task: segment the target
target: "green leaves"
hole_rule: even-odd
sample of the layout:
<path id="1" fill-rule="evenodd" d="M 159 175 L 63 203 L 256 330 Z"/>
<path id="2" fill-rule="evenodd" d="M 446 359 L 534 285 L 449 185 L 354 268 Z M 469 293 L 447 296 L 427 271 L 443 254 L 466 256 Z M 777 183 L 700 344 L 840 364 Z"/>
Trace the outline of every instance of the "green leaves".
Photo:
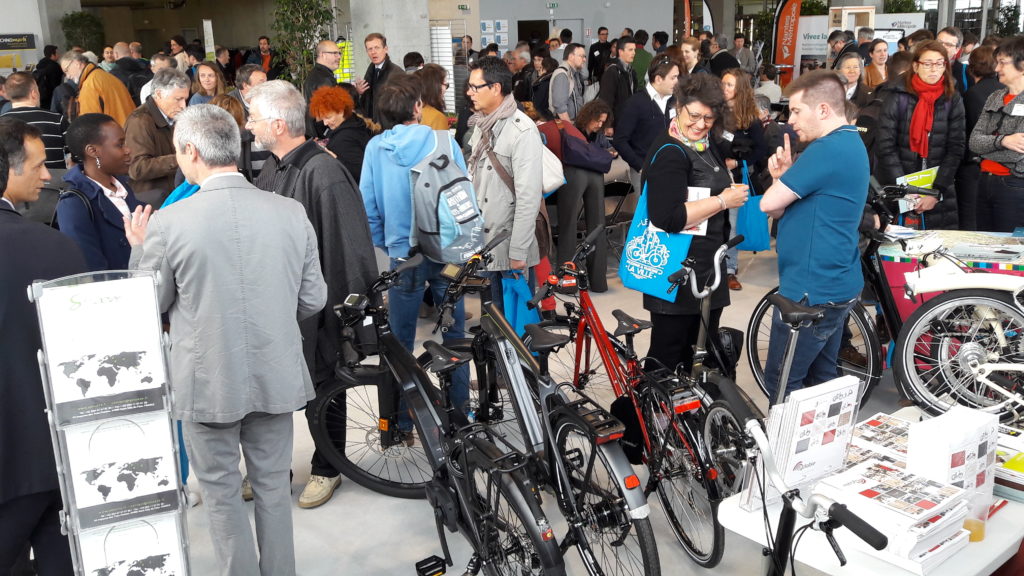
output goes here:
<path id="1" fill-rule="evenodd" d="M 884 11 L 888 14 L 902 14 L 919 12 L 921 11 L 916 0 L 886 0 L 884 4 Z"/>
<path id="2" fill-rule="evenodd" d="M 102 21 L 96 16 L 91 13 L 81 11 L 65 13 L 59 20 L 68 47 L 75 45 L 80 46 L 101 56 L 105 41 L 105 35 Z"/>
<path id="3" fill-rule="evenodd" d="M 316 44 L 321 40 L 328 39 L 330 26 L 334 21 L 335 15 L 330 6 L 330 0 L 277 0 L 272 27 L 275 34 L 273 44 L 287 63 L 287 71 L 278 78 L 291 81 L 300 87 L 314 65 Z"/>

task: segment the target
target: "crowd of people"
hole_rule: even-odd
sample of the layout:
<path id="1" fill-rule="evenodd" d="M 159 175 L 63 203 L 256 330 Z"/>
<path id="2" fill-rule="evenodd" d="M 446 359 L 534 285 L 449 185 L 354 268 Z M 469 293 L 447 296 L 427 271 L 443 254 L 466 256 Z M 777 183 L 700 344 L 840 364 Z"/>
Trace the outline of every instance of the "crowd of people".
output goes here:
<path id="1" fill-rule="evenodd" d="M 801 338 L 787 390 L 834 378 L 847 313 L 863 289 L 857 247 L 870 175 L 887 185 L 910 173 L 936 167 L 937 198 L 914 198 L 900 222 L 910 227 L 1010 232 L 1024 221 L 1024 101 L 1024 38 L 974 38 L 954 28 L 910 34 L 896 52 L 868 29 L 829 36 L 829 70 L 806 71 L 782 90 L 775 66 L 762 63 L 743 37 L 705 32 L 670 46 L 668 33 L 626 29 L 614 39 L 603 26 L 590 46 L 575 42 L 569 29 L 548 40 L 522 41 L 503 55 L 495 44 L 474 51 L 471 36 L 463 38 L 450 71 L 413 53 L 394 63 L 384 34 L 370 33 L 362 43 L 371 64 L 353 84 L 334 80 L 341 56 L 337 43 L 325 39 L 312 48 L 315 66 L 300 87 L 278 78 L 285 64 L 265 36 L 241 59 L 218 46 L 214 62 L 179 35 L 146 61 L 137 42 L 116 42 L 98 58 L 79 49 L 48 46 L 35 70 L 6 77 L 0 129 L 0 240 L 12 258 L 0 282 L 0 351 L 1 427 L 20 432 L 0 435 L 0 463 L 28 473 L 0 478 L 0 574 L 33 547 L 43 573 L 71 573 L 67 545 L 56 520 L 60 502 L 35 359 L 39 329 L 23 293 L 27 282 L 88 271 L 131 269 L 160 271 L 159 300 L 170 326 L 172 381 L 187 454 L 209 512 L 215 553 L 224 574 L 294 574 L 288 473 L 292 448 L 291 414 L 334 383 L 340 325 L 332 309 L 350 294 L 364 292 L 378 273 L 375 247 L 387 255 L 392 268 L 411 255 L 413 212 L 410 170 L 442 146 L 474 187 L 487 241 L 509 230 L 486 269 L 498 304 L 505 285 L 534 284 L 574 252 L 580 215 L 586 233 L 605 228 L 604 172 L 613 157 L 625 162 L 634 191 L 646 193 L 651 224 L 671 234 L 707 222 L 689 249 L 700 278 L 712 274 L 712 254 L 735 233 L 737 209 L 752 201 L 778 222 L 780 292 L 794 301 L 829 307 L 814 339 Z M 667 365 L 689 365 L 699 326 L 699 305 L 685 289 L 672 302 L 644 295 L 653 323 L 649 356 Z M 426 259 L 388 293 L 391 326 L 399 340 L 412 351 L 421 307 L 441 300 L 448 285 L 441 263 Z M 318 450 L 298 506 L 311 509 L 328 501 L 342 480 Z M 553 245 L 542 182 L 548 152 L 563 164 L 564 183 L 555 194 L 557 242 Z M 711 296 L 713 332 L 732 291 L 743 289 L 735 250 L 722 266 L 727 281 Z M 593 292 L 607 291 L 607 239 L 602 235 L 587 262 Z M 769 350 L 768 385 L 777 386 L 785 327 L 776 319 Z M 53 170 L 63 190 L 50 212 L 34 210 Z M 469 376 L 464 370 L 455 377 L 450 396 L 458 408 L 469 398 Z M 241 498 L 256 499 L 258 562 Z M 463 336 L 467 315 L 460 301 L 447 339 Z M 566 155 L 567 143 L 588 147 L 588 162 Z M 399 422 L 413 445 L 412 422 Z M 708 188 L 710 196 L 690 197 L 693 188 Z M 448 90 L 455 90 L 454 111 L 445 103 Z M 238 472 L 243 453 L 248 477 Z"/>

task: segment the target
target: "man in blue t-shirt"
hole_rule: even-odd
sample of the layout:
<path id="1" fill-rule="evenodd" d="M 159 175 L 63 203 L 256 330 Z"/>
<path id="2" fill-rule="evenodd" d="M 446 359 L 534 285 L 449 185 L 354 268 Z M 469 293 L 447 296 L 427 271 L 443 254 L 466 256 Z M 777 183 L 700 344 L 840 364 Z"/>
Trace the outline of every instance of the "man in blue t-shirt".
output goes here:
<path id="1" fill-rule="evenodd" d="M 793 162 L 788 134 L 784 144 L 769 160 L 769 169 L 774 181 L 761 200 L 761 209 L 778 221 L 777 247 L 781 294 L 794 301 L 826 308 L 825 317 L 810 328 L 801 329 L 786 388 L 787 392 L 827 381 L 838 377 L 837 360 L 846 317 L 864 286 L 858 251 L 858 230 L 866 198 L 870 173 L 866 151 L 855 127 L 849 124 L 845 114 L 845 90 L 835 72 L 820 70 L 803 74 L 788 87 L 791 124 L 801 141 L 809 143 L 797 160 Z M 789 330 L 775 310 L 765 372 L 770 401 L 774 402 L 782 367 Z"/>

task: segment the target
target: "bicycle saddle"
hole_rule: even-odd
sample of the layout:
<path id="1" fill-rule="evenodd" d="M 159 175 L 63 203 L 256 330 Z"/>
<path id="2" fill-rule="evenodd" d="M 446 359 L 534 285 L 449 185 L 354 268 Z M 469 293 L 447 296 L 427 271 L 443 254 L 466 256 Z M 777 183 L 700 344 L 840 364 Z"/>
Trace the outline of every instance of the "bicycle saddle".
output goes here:
<path id="1" fill-rule="evenodd" d="M 620 309 L 616 309 L 611 313 L 618 323 L 613 335 L 617 337 L 625 335 L 635 334 L 652 327 L 652 323 L 650 321 L 635 319 Z"/>
<path id="2" fill-rule="evenodd" d="M 526 337 L 523 341 L 532 352 L 542 353 L 546 353 L 550 352 L 554 349 L 566 345 L 570 340 L 569 334 L 553 334 L 537 324 L 530 324 L 525 327 Z"/>
<path id="3" fill-rule="evenodd" d="M 783 321 L 791 326 L 796 327 L 805 324 L 812 324 L 823 318 L 825 312 L 823 308 L 806 306 L 795 302 L 777 293 L 768 296 L 769 302 L 779 310 Z"/>
<path id="4" fill-rule="evenodd" d="M 445 347 L 436 341 L 429 340 L 424 343 L 424 347 L 431 357 L 431 361 L 428 368 L 432 373 L 445 373 L 454 369 L 466 363 L 472 359 L 472 352 L 467 352 L 461 353 L 453 351 Z"/>

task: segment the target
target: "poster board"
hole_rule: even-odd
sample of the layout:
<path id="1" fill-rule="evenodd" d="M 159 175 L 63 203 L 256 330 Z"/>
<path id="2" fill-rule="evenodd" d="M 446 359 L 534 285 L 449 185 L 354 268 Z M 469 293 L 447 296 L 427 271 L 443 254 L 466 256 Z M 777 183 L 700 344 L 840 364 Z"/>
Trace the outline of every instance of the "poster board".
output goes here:
<path id="1" fill-rule="evenodd" d="M 32 284 L 29 296 L 36 304 L 43 346 L 38 355 L 63 505 L 61 523 L 69 538 L 76 575 L 165 573 L 188 575 L 187 542 L 177 440 L 170 413 L 171 400 L 155 277 L 153 272 L 100 272 Z"/>

